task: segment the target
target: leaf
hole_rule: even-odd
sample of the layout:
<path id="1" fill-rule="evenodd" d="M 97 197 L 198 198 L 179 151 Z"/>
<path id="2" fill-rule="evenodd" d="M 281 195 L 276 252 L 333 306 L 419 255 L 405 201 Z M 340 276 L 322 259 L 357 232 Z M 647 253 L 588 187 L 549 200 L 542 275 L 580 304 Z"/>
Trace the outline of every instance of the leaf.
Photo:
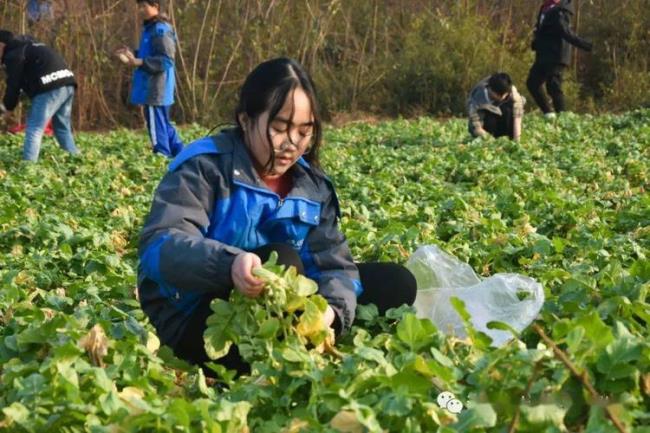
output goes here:
<path id="1" fill-rule="evenodd" d="M 286 312 L 293 313 L 298 310 L 304 309 L 305 301 L 306 303 L 306 298 L 292 294 L 287 294 Z"/>
<path id="2" fill-rule="evenodd" d="M 497 421 L 497 416 L 491 404 L 487 403 L 481 403 L 462 411 L 457 422 L 454 426 L 458 431 L 467 431 L 478 428 L 490 428 L 495 426 Z"/>
<path id="3" fill-rule="evenodd" d="M 13 402 L 10 406 L 3 408 L 2 411 L 11 423 L 15 423 L 21 425 L 26 425 L 30 415 L 29 410 L 25 406 L 18 402 Z"/>
<path id="4" fill-rule="evenodd" d="M 119 398 L 125 403 L 128 408 L 131 415 L 138 415 L 151 410 L 150 406 L 143 400 L 144 395 L 144 391 L 136 387 L 126 386 L 118 393 Z"/>
<path id="5" fill-rule="evenodd" d="M 349 410 L 340 410 L 330 421 L 330 426 L 334 429 L 341 433 L 364 433 L 364 426 L 360 422 L 354 412 Z"/>
<path id="6" fill-rule="evenodd" d="M 92 327 L 88 334 L 80 339 L 79 344 L 88 354 L 93 364 L 100 367 L 104 367 L 103 358 L 108 354 L 108 339 L 102 327 L 98 323 Z"/>
<path id="7" fill-rule="evenodd" d="M 197 382 L 198 388 L 201 393 L 207 397 L 214 399 L 215 398 L 215 394 L 214 390 L 208 387 L 204 373 L 202 368 L 200 368 L 199 370 L 198 368 Z"/>
<path id="8" fill-rule="evenodd" d="M 236 315 L 236 311 L 229 302 L 216 298 L 210 304 L 213 313 L 207 320 L 207 327 L 203 335 L 206 354 L 213 360 L 221 358 L 227 355 L 231 347 L 234 342 L 230 326 Z"/>
<path id="9" fill-rule="evenodd" d="M 516 330 L 506 323 L 498 321 L 491 321 L 486 323 L 486 327 L 489 329 L 493 329 L 505 331 L 510 332 L 515 338 L 519 338 L 519 334 Z"/>
<path id="10" fill-rule="evenodd" d="M 282 356 L 286 361 L 300 363 L 308 363 L 310 360 L 309 356 L 304 352 L 300 350 L 291 347 L 287 347 L 282 350 Z"/>
<path id="11" fill-rule="evenodd" d="M 471 320 L 471 316 L 467 310 L 466 310 L 464 302 L 460 299 L 456 297 L 451 297 L 450 302 L 463 321 L 467 324 Z"/>
<path id="12" fill-rule="evenodd" d="M 356 320 L 362 321 L 369 322 L 376 320 L 379 315 L 378 309 L 375 304 L 370 304 L 364 305 L 358 304 L 356 314 Z"/>
<path id="13" fill-rule="evenodd" d="M 316 335 L 325 331 L 325 327 L 323 314 L 316 303 L 311 300 L 307 300 L 305 304 L 305 309 L 298 322 L 296 329 L 298 335 L 309 338 L 315 337 Z"/>
<path id="14" fill-rule="evenodd" d="M 601 320 L 596 311 L 590 311 L 590 312 L 582 316 L 575 320 L 575 324 L 584 328 L 586 337 L 589 339 L 594 346 L 594 350 L 596 351 L 608 345 L 614 338 L 610 328 L 606 326 L 604 322 Z"/>
<path id="15" fill-rule="evenodd" d="M 599 357 L 597 363 L 597 368 L 601 373 L 606 374 L 609 379 L 619 379 L 629 377 L 635 369 L 633 365 L 642 357 L 642 347 L 639 341 L 631 335 L 621 323 L 617 321 L 617 338 L 607 346 L 605 350 Z"/>
<path id="16" fill-rule="evenodd" d="M 146 348 L 153 354 L 154 354 L 159 350 L 160 346 L 160 341 L 157 336 L 153 333 L 149 331 L 147 333 Z"/>
<path id="17" fill-rule="evenodd" d="M 412 400 L 401 394 L 387 393 L 382 398 L 379 404 L 379 412 L 393 417 L 401 417 L 409 415 L 412 412 L 413 404 Z"/>
<path id="18" fill-rule="evenodd" d="M 415 315 L 407 312 L 397 326 L 396 333 L 398 338 L 405 343 L 414 351 L 431 341 L 425 330 L 421 322 Z"/>
<path id="19" fill-rule="evenodd" d="M 75 388 L 79 388 L 79 379 L 77 371 L 73 367 L 69 361 L 61 361 L 56 363 L 56 368 L 59 376 L 70 384 Z"/>
<path id="20" fill-rule="evenodd" d="M 564 429 L 564 423 L 563 421 L 567 410 L 554 404 L 539 404 L 541 405 L 532 406 L 522 405 L 521 410 L 522 416 L 526 421 L 532 425 L 540 427 L 550 425 Z"/>
<path id="21" fill-rule="evenodd" d="M 421 374 L 428 377 L 437 377 L 442 379 L 447 382 L 451 382 L 454 378 L 453 371 L 445 367 L 439 363 L 435 360 L 425 360 L 421 355 L 417 355 L 414 362 L 414 369 Z"/>
<path id="22" fill-rule="evenodd" d="M 307 297 L 314 294 L 318 292 L 318 286 L 316 282 L 308 278 L 301 275 L 298 275 L 297 279 L 297 283 L 295 293 L 299 296 Z"/>
<path id="23" fill-rule="evenodd" d="M 289 425 L 282 429 L 280 433 L 300 433 L 304 431 L 308 431 L 306 427 L 309 427 L 309 423 L 303 420 L 296 418 L 291 420 Z"/>
<path id="24" fill-rule="evenodd" d="M 269 318 L 260 324 L 258 335 L 259 337 L 265 339 L 269 339 L 274 338 L 276 334 L 280 327 L 279 319 L 275 318 Z"/>

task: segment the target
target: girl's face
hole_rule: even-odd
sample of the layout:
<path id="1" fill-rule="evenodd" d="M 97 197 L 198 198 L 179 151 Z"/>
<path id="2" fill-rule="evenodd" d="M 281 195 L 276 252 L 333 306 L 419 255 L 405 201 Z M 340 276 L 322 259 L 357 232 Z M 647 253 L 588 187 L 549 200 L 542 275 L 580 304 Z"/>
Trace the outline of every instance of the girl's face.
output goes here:
<path id="1" fill-rule="evenodd" d="M 303 88 L 297 88 L 289 93 L 281 109 L 273 119 L 269 119 L 269 111 L 264 111 L 256 120 L 251 120 L 242 115 L 240 121 L 243 126 L 245 138 L 247 144 L 257 171 L 263 176 L 269 178 L 276 178 L 281 176 L 311 147 L 314 120 L 310 101 Z M 270 170 L 266 171 L 265 168 L 271 156 L 272 151 L 274 155 L 274 162 Z M 271 139 L 271 144 L 268 140 L 269 135 Z"/>
<path id="2" fill-rule="evenodd" d="M 145 1 L 137 3 L 138 13 L 141 19 L 145 21 L 155 17 L 159 14 L 159 7 L 155 5 L 151 5 Z"/>

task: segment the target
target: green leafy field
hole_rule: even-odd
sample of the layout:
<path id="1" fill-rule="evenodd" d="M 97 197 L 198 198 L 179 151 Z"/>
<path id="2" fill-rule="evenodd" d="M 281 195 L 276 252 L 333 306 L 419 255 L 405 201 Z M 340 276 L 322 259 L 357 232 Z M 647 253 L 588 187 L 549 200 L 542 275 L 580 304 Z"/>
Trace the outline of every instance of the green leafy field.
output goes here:
<path id="1" fill-rule="evenodd" d="M 360 308 L 354 332 L 336 342 L 337 354 L 323 354 L 274 338 L 275 322 L 255 339 L 270 355 L 254 364 L 256 375 L 237 379 L 224 370 L 216 383 L 177 359 L 159 343 L 134 296 L 137 238 L 154 189 L 165 170 L 166 160 L 150 155 L 144 135 L 125 131 L 77 136 L 83 159 L 68 158 L 47 141 L 38 166 L 20 163 L 21 137 L 0 136 L 0 432 L 134 432 L 138 431 L 279 432 L 471 432 L 650 432 L 650 160 L 650 109 L 614 116 L 591 117 L 567 114 L 551 125 L 534 116 L 527 117 L 521 144 L 506 140 L 468 141 L 464 121 L 402 120 L 375 125 L 359 124 L 327 131 L 323 165 L 334 180 L 342 207 L 342 226 L 357 260 L 405 260 L 420 244 L 436 244 L 470 264 L 483 277 L 502 271 L 529 275 L 543 284 L 547 300 L 535 325 L 501 349 L 490 348 L 486 335 L 470 331 L 467 341 L 443 337 L 429 321 L 417 319 L 407 307 L 380 318 L 372 307 Z M 438 407 L 435 397 L 443 391 L 452 391 L 466 407 L 458 416 Z M 206 131 L 196 128 L 185 130 L 183 138 L 198 137 Z"/>

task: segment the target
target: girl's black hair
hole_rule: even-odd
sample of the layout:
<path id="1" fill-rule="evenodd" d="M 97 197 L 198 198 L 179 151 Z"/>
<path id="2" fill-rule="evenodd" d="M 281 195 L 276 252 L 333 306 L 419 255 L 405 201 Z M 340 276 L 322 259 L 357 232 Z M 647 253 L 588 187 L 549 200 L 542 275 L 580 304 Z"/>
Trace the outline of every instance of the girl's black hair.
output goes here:
<path id="1" fill-rule="evenodd" d="M 243 139 L 244 130 L 239 118 L 241 114 L 245 114 L 253 122 L 265 111 L 269 111 L 268 123 L 272 121 L 282 108 L 288 96 L 298 88 L 304 91 L 310 102 L 313 119 L 313 133 L 310 151 L 303 157 L 313 166 L 320 169 L 319 150 L 322 139 L 322 130 L 321 117 L 314 84 L 306 70 L 295 60 L 283 57 L 266 61 L 258 65 L 247 77 L 240 91 L 239 102 L 235 110 L 236 129 Z M 275 158 L 269 128 L 267 123 L 266 134 L 270 149 L 270 157 L 264 167 L 265 170 L 270 170 L 273 166 Z"/>

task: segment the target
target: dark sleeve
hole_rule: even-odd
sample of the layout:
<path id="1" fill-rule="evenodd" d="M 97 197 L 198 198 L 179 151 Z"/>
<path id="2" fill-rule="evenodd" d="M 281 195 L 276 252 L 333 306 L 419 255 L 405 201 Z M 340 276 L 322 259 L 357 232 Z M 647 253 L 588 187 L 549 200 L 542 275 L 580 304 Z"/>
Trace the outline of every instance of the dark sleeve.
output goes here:
<path id="1" fill-rule="evenodd" d="M 354 319 L 357 301 L 357 297 L 362 290 L 358 269 L 354 263 L 345 238 L 338 228 L 338 207 L 335 194 L 332 188 L 329 200 L 322 205 L 319 225 L 310 231 L 303 248 L 307 249 L 302 256 L 307 257 L 306 270 L 307 276 L 318 282 L 319 292 L 328 302 L 336 314 L 334 327 L 337 334 L 343 333 L 350 329 Z"/>
<path id="2" fill-rule="evenodd" d="M 21 90 L 21 82 L 23 74 L 25 60 L 23 56 L 19 56 L 17 57 L 13 56 L 6 62 L 7 84 L 5 95 L 3 99 L 3 103 L 6 109 L 10 111 L 16 107 L 18 103 Z"/>
<path id="3" fill-rule="evenodd" d="M 538 50 L 537 49 L 537 38 L 539 27 L 539 23 L 541 15 L 541 11 L 540 11 L 537 16 L 533 32 L 533 35 L 531 43 L 531 49 L 534 51 Z"/>
<path id="4" fill-rule="evenodd" d="M 567 13 L 559 13 L 559 27 L 562 38 L 572 45 L 577 47 L 586 51 L 591 51 L 592 47 L 592 43 L 582 38 L 577 35 L 571 30 L 570 24 L 570 15 Z"/>
<path id="5" fill-rule="evenodd" d="M 139 248 L 140 270 L 144 276 L 160 284 L 167 284 L 180 290 L 191 290 L 195 292 L 216 292 L 226 295 L 233 287 L 230 270 L 235 257 L 242 250 L 205 237 L 206 231 L 210 223 L 210 215 L 214 206 L 220 184 L 216 156 L 202 155 L 189 160 L 176 170 L 167 174 L 162 180 L 155 193 L 151 210 L 141 235 Z"/>
<path id="6" fill-rule="evenodd" d="M 174 67 L 175 47 L 175 41 L 170 31 L 158 31 L 151 41 L 152 47 L 152 53 L 150 56 L 143 58 L 143 65 L 141 66 L 147 73 L 154 74 L 162 72 Z"/>

